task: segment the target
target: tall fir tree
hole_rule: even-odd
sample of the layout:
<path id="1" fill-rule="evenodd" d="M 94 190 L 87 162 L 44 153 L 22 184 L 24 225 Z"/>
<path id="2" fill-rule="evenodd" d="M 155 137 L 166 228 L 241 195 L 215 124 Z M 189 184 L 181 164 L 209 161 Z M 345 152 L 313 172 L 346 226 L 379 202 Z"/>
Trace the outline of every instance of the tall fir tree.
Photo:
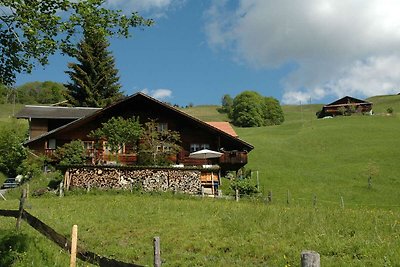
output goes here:
<path id="1" fill-rule="evenodd" d="M 67 67 L 71 70 L 66 71 L 72 81 L 65 85 L 68 93 L 67 97 L 72 106 L 105 107 L 122 98 L 122 94 L 120 90 L 118 71 L 115 67 L 115 61 L 110 51 L 108 51 L 109 43 L 104 33 L 100 31 L 92 30 L 93 31 L 85 30 L 83 40 L 79 43 L 77 48 L 74 53 L 78 63 L 69 63 Z"/>

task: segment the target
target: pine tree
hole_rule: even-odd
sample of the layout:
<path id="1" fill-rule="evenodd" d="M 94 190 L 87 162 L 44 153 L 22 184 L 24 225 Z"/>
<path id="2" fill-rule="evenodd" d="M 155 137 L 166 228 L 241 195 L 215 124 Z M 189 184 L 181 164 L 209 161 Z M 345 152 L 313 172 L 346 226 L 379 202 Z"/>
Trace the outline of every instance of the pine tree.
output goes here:
<path id="1" fill-rule="evenodd" d="M 108 51 L 109 43 L 105 35 L 100 31 L 91 31 L 85 30 L 83 40 L 79 43 L 74 55 L 79 63 L 68 63 L 69 70 L 65 72 L 70 76 L 71 82 L 65 85 L 67 89 L 68 93 L 67 97 L 71 104 L 75 106 L 104 107 L 118 100 L 123 96 L 120 90 L 118 71 L 115 67 L 115 60 L 110 51 Z"/>

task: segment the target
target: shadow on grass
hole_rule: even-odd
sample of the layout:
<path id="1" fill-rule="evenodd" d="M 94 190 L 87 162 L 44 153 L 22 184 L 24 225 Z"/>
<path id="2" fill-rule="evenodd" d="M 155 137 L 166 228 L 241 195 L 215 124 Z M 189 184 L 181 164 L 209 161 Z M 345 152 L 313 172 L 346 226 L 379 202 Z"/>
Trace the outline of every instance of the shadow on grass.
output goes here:
<path id="1" fill-rule="evenodd" d="M 27 251 L 28 247 L 28 239 L 27 235 L 20 233 L 0 230 L 0 266 L 7 267 L 12 265 L 23 253 Z"/>

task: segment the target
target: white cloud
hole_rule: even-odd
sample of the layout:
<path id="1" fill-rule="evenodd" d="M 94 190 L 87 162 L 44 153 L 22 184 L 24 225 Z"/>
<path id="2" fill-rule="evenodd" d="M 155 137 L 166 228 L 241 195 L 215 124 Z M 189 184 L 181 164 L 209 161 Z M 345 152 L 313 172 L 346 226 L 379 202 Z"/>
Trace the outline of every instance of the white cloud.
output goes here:
<path id="1" fill-rule="evenodd" d="M 232 8 L 231 2 L 225 1 L 218 4 L 213 4 L 207 12 L 206 32 L 210 46 L 214 48 L 231 49 L 235 59 L 257 68 L 277 69 L 291 63 L 298 67 L 283 79 L 284 92 L 282 101 L 286 103 L 296 103 L 312 97 L 315 101 L 329 95 L 340 96 L 347 93 L 359 96 L 368 96 L 378 94 L 393 93 L 395 88 L 400 86 L 400 73 L 398 69 L 400 54 L 400 0 L 306 0 L 302 1 L 280 0 L 240 0 L 237 6 Z"/>
<path id="2" fill-rule="evenodd" d="M 172 90 L 166 89 L 160 89 L 150 90 L 146 88 L 141 91 L 142 92 L 150 96 L 159 100 L 165 100 L 171 98 L 172 98 Z"/>
<path id="3" fill-rule="evenodd" d="M 179 8 L 184 4 L 186 0 L 129 0 L 109 0 L 105 3 L 108 5 L 122 10 L 126 12 L 138 11 L 139 12 L 150 13 L 152 17 L 160 17 L 165 15 L 166 11 L 172 8 Z"/>

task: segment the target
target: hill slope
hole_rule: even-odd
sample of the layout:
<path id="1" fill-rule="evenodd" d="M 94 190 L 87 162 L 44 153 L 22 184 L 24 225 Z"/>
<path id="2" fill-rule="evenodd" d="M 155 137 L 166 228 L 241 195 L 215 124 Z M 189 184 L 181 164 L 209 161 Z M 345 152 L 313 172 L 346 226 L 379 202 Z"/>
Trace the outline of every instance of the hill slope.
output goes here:
<path id="1" fill-rule="evenodd" d="M 288 190 L 293 202 L 309 202 L 316 196 L 322 202 L 337 204 L 343 198 L 347 204 L 352 205 L 397 206 L 400 201 L 400 195 L 396 193 L 400 185 L 400 180 L 397 175 L 400 171 L 400 166 L 397 162 L 400 154 L 397 148 L 400 147 L 400 140 L 397 134 L 400 130 L 399 118 L 395 113 L 400 110 L 400 95 L 372 97 L 368 100 L 374 103 L 375 116 L 365 116 L 355 115 L 348 117 L 338 117 L 331 119 L 316 119 L 315 112 L 321 108 L 322 104 L 295 106 L 282 106 L 285 113 L 285 121 L 282 125 L 256 128 L 235 128 L 240 137 L 256 147 L 249 155 L 249 163 L 246 167 L 258 172 L 261 188 L 264 193 L 272 190 L 276 201 L 286 201 Z M 185 108 L 185 112 L 203 119 L 212 120 L 228 120 L 224 115 L 217 112 L 217 107 L 206 107 Z M 395 115 L 387 116 L 385 112 L 388 107 L 392 107 Z M 371 175 L 372 188 L 368 188 L 368 179 Z"/>

